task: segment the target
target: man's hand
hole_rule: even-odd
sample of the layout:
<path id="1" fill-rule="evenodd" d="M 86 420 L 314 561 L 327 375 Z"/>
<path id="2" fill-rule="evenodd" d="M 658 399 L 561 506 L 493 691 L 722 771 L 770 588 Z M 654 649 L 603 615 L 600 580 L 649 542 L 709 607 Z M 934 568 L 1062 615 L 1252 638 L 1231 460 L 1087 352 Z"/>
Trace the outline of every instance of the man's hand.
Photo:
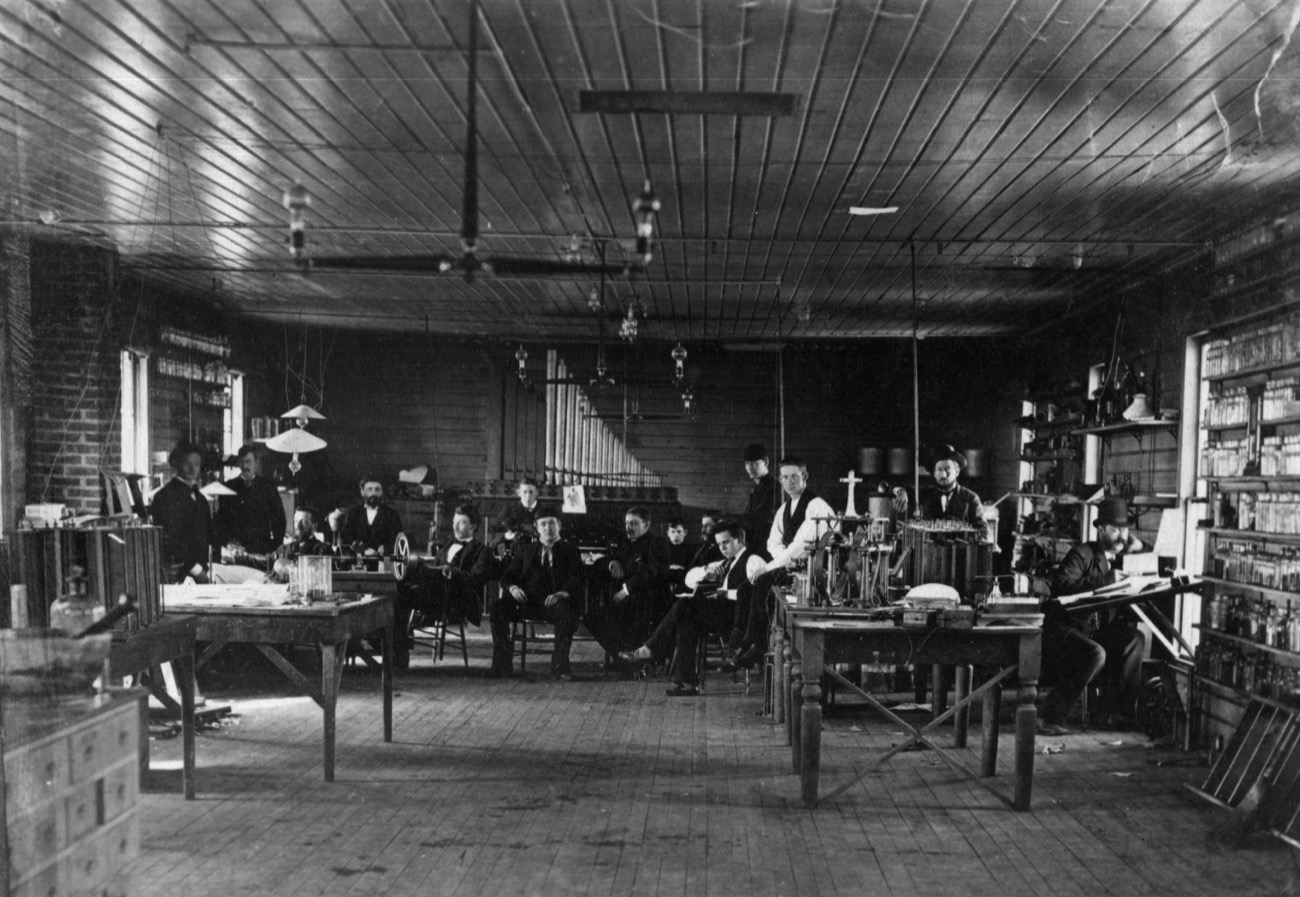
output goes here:
<path id="1" fill-rule="evenodd" d="M 629 594 L 625 587 L 618 590 L 612 597 L 615 602 L 621 602 L 627 598 Z"/>
<path id="2" fill-rule="evenodd" d="M 909 504 L 909 499 L 904 487 L 895 487 L 893 490 L 893 496 L 892 505 L 897 514 L 902 515 L 906 515 Z"/>
<path id="3" fill-rule="evenodd" d="M 545 603 L 546 608 L 553 607 L 559 600 L 568 598 L 568 592 L 560 591 L 546 596 Z"/>
<path id="4" fill-rule="evenodd" d="M 526 594 L 522 588 L 516 585 L 511 585 L 508 588 L 510 594 L 514 597 L 517 602 L 522 603 L 526 603 Z"/>
<path id="5" fill-rule="evenodd" d="M 759 567 L 754 570 L 749 572 L 748 577 L 750 583 L 755 583 L 764 573 L 768 572 L 765 567 Z"/>
<path id="6" fill-rule="evenodd" d="M 625 572 L 620 562 L 616 560 L 611 560 L 609 563 L 609 571 L 612 577 L 620 580 L 625 577 Z"/>

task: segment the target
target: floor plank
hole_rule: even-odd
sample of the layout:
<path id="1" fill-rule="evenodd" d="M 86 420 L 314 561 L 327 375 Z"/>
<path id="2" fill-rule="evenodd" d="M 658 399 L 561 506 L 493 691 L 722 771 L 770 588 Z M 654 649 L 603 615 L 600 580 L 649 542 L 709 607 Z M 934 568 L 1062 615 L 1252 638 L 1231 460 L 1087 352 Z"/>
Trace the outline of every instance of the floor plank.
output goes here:
<path id="1" fill-rule="evenodd" d="M 486 678 L 488 646 L 481 632 L 471 634 L 472 668 L 422 657 L 397 680 L 393 744 L 382 743 L 377 676 L 355 668 L 346 672 L 339 704 L 337 782 L 322 781 L 319 708 L 288 693 L 287 682 L 242 678 L 203 682 L 206 696 L 235 708 L 230 724 L 203 730 L 198 741 L 198 801 L 184 801 L 174 787 L 180 762 L 180 739 L 153 743 L 156 769 L 142 798 L 142 845 L 134 892 L 140 895 L 429 895 L 798 895 L 906 897 L 935 894 L 998 897 L 1119 894 L 1243 895 L 1289 893 L 1296 879 L 1296 852 L 1266 837 L 1254 838 L 1239 852 L 1207 847 L 1204 834 L 1224 817 L 1180 787 L 1205 777 L 1205 767 L 1155 764 L 1190 758 L 1130 733 L 1089 732 L 1053 740 L 1066 746 L 1061 753 L 1037 756 L 1033 810 L 1017 814 L 927 751 L 900 754 L 838 797 L 812 810 L 802 807 L 782 731 L 760 716 L 761 688 L 746 696 L 743 683 L 711 674 L 703 697 L 668 699 L 663 680 L 606 678 L 591 645 L 577 646 L 578 682 L 551 682 L 540 664 L 527 677 L 500 681 Z M 841 701 L 824 722 L 822 788 L 826 792 L 901 738 L 898 727 L 860 706 Z M 1000 783 L 1010 786 L 1011 735 L 1003 734 Z M 971 746 L 957 754 L 977 765 L 978 727 Z"/>

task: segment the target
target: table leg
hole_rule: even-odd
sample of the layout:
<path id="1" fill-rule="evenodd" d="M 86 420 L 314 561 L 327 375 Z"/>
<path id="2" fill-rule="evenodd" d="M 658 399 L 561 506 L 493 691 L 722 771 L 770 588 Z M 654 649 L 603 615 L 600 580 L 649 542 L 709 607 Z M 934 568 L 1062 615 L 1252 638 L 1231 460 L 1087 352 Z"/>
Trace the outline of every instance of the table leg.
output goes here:
<path id="1" fill-rule="evenodd" d="M 793 665 L 793 651 L 792 638 L 788 637 L 783 640 L 782 655 L 778 658 L 774 656 L 774 662 L 779 670 L 779 686 L 777 696 L 780 706 L 777 712 L 778 716 L 777 722 L 788 727 L 790 712 L 790 687 Z"/>
<path id="2" fill-rule="evenodd" d="M 955 701 L 959 706 L 963 700 L 969 696 L 971 688 L 971 666 L 964 664 L 958 664 L 955 668 L 954 691 Z M 960 706 L 954 718 L 954 747 L 963 749 L 967 746 L 969 722 L 969 705 Z"/>
<path id="3" fill-rule="evenodd" d="M 799 768 L 799 737 L 803 679 L 801 658 L 797 657 L 792 658 L 790 684 L 788 692 L 784 698 L 788 701 L 786 730 L 787 742 L 792 748 L 794 770 L 797 774 Z"/>
<path id="4" fill-rule="evenodd" d="M 336 707 L 342 672 L 346 656 L 346 642 L 340 644 L 324 643 L 320 645 L 322 660 L 322 702 L 324 714 L 324 781 L 333 782 L 335 778 Z"/>
<path id="5" fill-rule="evenodd" d="M 784 724 L 786 715 L 785 691 L 787 687 L 785 666 L 786 646 L 786 638 L 783 626 L 778 625 L 774 634 L 772 654 L 772 674 L 773 686 L 772 715 L 774 724 Z"/>
<path id="6" fill-rule="evenodd" d="M 196 749 L 195 742 L 195 690 L 194 657 L 192 652 L 172 659 L 181 699 L 182 734 L 183 756 L 183 790 L 185 799 L 194 800 L 196 795 L 195 770 Z"/>
<path id="7" fill-rule="evenodd" d="M 1032 793 L 1032 780 L 1035 755 L 1036 715 L 1035 701 L 1037 696 L 1036 681 L 1022 681 L 1019 690 L 1016 718 L 1016 761 L 1014 806 L 1016 810 L 1029 810 Z"/>
<path id="8" fill-rule="evenodd" d="M 942 715 L 947 709 L 947 690 L 945 680 L 945 667 L 938 663 L 930 664 L 931 678 L 931 693 L 932 713 L 931 718 L 935 719 Z"/>
<path id="9" fill-rule="evenodd" d="M 392 742 L 393 657 L 395 641 L 395 625 L 391 615 L 386 621 L 384 632 L 382 666 L 383 712 L 383 734 L 385 742 Z"/>
<path id="10" fill-rule="evenodd" d="M 801 795 L 805 805 L 810 807 L 816 805 L 819 783 L 820 741 L 822 717 L 821 702 L 822 692 L 821 685 L 823 669 L 823 641 L 820 633 L 805 633 L 800 644 L 803 681 L 801 692 L 801 705 L 799 715 L 799 730 L 796 736 L 798 763 L 796 769 L 801 781 Z"/>
<path id="11" fill-rule="evenodd" d="M 981 771 L 983 776 L 990 777 L 996 775 L 996 767 L 998 744 L 1001 697 L 1001 683 L 984 693 L 982 708 L 982 735 L 983 739 Z"/>
<path id="12" fill-rule="evenodd" d="M 142 788 L 148 776 L 150 768 L 150 757 L 151 751 L 149 725 L 149 700 L 148 691 L 139 701 L 138 722 L 139 746 L 138 750 L 139 780 Z"/>

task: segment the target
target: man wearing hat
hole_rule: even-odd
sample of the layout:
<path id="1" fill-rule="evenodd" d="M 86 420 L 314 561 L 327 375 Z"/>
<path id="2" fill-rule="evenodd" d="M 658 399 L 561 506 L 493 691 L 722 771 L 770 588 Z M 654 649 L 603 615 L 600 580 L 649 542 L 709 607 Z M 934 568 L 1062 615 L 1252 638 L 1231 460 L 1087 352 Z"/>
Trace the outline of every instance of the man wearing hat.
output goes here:
<path id="1" fill-rule="evenodd" d="M 1043 665 L 1045 677 L 1055 683 L 1043 706 L 1039 726 L 1041 734 L 1060 735 L 1066 715 L 1095 676 L 1101 672 L 1110 708 L 1119 718 L 1132 717 L 1140 684 L 1145 638 L 1131 620 L 1120 614 L 1098 629 L 1095 613 L 1071 614 L 1059 599 L 1066 596 L 1088 592 L 1117 581 L 1123 575 L 1118 566 L 1122 554 L 1140 550 L 1144 544 L 1131 533 L 1127 503 L 1118 497 L 1100 501 L 1095 522 L 1096 540 L 1073 546 L 1052 577 L 1052 597 L 1044 605 Z"/>
<path id="2" fill-rule="evenodd" d="M 989 532 L 988 525 L 984 518 L 981 500 L 974 491 L 958 484 L 958 477 L 968 464 L 965 456 L 950 445 L 941 445 L 934 454 L 932 471 L 935 482 L 934 489 L 923 489 L 916 515 L 923 519 L 951 519 L 959 521 L 978 531 L 981 539 L 987 540 Z M 908 505 L 908 495 L 901 486 L 894 489 L 896 510 L 905 515 Z"/>
<path id="3" fill-rule="evenodd" d="M 571 643 L 578 624 L 578 603 L 581 594 L 583 566 L 578 548 L 571 542 L 561 539 L 559 513 L 553 508 L 537 507 L 535 514 L 536 540 L 520 543 L 500 579 L 501 590 L 489 608 L 493 648 L 491 675 L 498 678 L 512 676 L 514 648 L 511 627 L 513 621 L 532 620 L 552 623 L 555 628 L 550 674 L 553 679 L 572 680 L 569 657 Z"/>
<path id="4" fill-rule="evenodd" d="M 744 450 L 744 465 L 746 473 L 754 484 L 742 517 L 743 525 L 748 533 L 757 534 L 753 541 L 761 543 L 762 536 L 770 531 L 776 510 L 780 503 L 780 492 L 776 479 L 769 469 L 769 455 L 763 443 L 750 443 Z M 709 534 L 705 534 L 705 545 L 713 544 L 713 540 Z"/>

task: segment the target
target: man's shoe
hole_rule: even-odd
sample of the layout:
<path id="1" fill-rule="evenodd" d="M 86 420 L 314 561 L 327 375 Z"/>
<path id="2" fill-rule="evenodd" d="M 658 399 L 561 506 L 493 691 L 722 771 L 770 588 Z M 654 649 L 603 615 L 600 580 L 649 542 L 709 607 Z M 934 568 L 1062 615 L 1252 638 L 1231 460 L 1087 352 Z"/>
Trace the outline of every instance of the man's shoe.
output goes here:
<path id="1" fill-rule="evenodd" d="M 641 664 L 649 663 L 653 658 L 651 651 L 646 646 L 642 646 L 633 651 L 622 651 L 618 653 L 619 659 L 625 663 L 635 666 Z"/>
<path id="2" fill-rule="evenodd" d="M 666 695 L 672 697 L 693 697 L 699 695 L 699 690 L 697 686 L 693 686 L 679 683 L 666 690 Z"/>
<path id="3" fill-rule="evenodd" d="M 763 658 L 763 650 L 757 645 L 752 645 L 737 655 L 734 665 L 734 669 L 743 670 L 752 668 Z M 728 670 L 724 664 L 723 671 L 730 672 L 735 670 Z"/>

